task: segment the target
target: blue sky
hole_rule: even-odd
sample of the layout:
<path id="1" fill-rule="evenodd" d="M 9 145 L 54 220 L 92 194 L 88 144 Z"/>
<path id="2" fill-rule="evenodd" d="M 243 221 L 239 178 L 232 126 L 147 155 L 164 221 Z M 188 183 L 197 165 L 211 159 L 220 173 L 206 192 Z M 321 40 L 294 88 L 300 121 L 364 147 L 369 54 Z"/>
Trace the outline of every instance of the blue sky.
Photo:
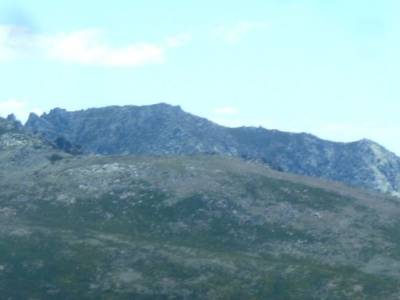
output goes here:
<path id="1" fill-rule="evenodd" d="M 400 0 L 334 0 L 192 1 L 162 0 L 132 1 L 77 1 L 1 0 L 0 5 L 0 115 L 14 112 L 23 120 L 29 111 L 42 112 L 55 107 L 77 109 L 110 105 L 140 105 L 165 102 L 177 105 L 190 112 L 229 126 L 251 125 L 298 132 L 309 132 L 324 138 L 339 141 L 349 141 L 365 138 L 373 139 L 400 155 L 400 100 L 400 18 Z"/>

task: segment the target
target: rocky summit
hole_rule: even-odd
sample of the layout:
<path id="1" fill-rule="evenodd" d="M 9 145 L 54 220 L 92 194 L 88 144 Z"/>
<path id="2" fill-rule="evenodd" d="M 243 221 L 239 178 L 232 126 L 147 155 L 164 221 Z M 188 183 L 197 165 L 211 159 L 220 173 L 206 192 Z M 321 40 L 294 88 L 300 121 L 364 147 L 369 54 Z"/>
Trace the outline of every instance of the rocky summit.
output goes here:
<path id="1" fill-rule="evenodd" d="M 150 155 L 176 155 L 215 154 L 261 162 L 276 170 L 341 182 L 353 186 L 400 196 L 400 158 L 373 141 L 363 140 L 351 143 L 340 143 L 323 140 L 309 134 L 298 134 L 252 127 L 227 128 L 185 112 L 179 107 L 166 104 L 159 104 L 148 106 L 115 106 L 71 112 L 58 108 L 40 116 L 32 114 L 24 127 L 31 132 L 37 134 L 52 142 L 60 138 L 85 153 L 109 155 L 129 155 L 133 154 Z"/>
<path id="2" fill-rule="evenodd" d="M 0 294 L 2 299 L 119 299 L 238 299 L 273 300 L 308 299 L 400 299 L 400 201 L 395 197 L 359 190 L 337 183 L 273 170 L 266 165 L 239 158 L 230 145 L 218 144 L 231 154 L 206 155 L 202 154 L 182 155 L 89 155 L 67 152 L 54 143 L 28 132 L 13 120 L 0 119 Z M 96 119 L 97 111 L 92 118 L 87 118 L 81 128 L 65 126 L 65 138 L 82 135 L 96 122 L 101 132 L 112 125 L 100 118 Z M 366 162 L 377 155 L 371 142 L 364 141 L 346 146 L 367 153 L 362 159 Z M 35 121 L 46 122 L 48 138 L 53 130 L 50 120 L 59 114 L 68 120 L 76 115 L 58 110 Z M 216 134 L 232 131 L 189 115 L 189 119 L 201 122 Z M 104 141 L 100 134 L 82 146 L 83 153 Z M 257 129 L 239 129 L 254 131 L 258 134 L 288 136 L 284 134 Z M 244 137 L 232 134 L 225 136 L 225 141 L 240 142 Z M 310 136 L 294 135 L 297 140 L 316 139 Z M 198 132 L 182 125 L 183 134 Z M 172 113 L 187 116 L 178 109 L 167 107 Z M 171 130 L 162 126 L 146 124 L 162 130 Z M 334 150 L 345 145 L 329 144 Z M 117 126 L 116 132 L 126 130 Z M 125 108 L 127 115 L 133 108 Z M 191 147 L 186 143 L 178 147 Z M 210 147 L 203 141 L 202 147 Z M 206 130 L 200 125 L 198 131 Z"/>

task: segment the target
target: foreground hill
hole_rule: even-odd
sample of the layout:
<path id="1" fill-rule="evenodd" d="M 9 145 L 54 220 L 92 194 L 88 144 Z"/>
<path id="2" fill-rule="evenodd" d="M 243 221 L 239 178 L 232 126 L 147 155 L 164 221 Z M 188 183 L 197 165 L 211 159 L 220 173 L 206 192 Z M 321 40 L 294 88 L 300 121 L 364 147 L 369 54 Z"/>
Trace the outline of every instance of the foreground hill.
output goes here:
<path id="1" fill-rule="evenodd" d="M 73 144 L 81 146 L 84 152 L 111 155 L 132 154 L 167 155 L 215 154 L 238 157 L 263 162 L 274 169 L 304 175 L 338 181 L 349 185 L 400 196 L 400 158 L 376 143 L 366 140 L 350 143 L 337 143 L 323 140 L 308 134 L 296 134 L 261 128 L 244 127 L 240 128 L 226 128 L 199 117 L 187 113 L 178 107 L 162 104 L 147 106 L 116 106 L 71 112 L 61 109 L 54 109 L 50 113 L 39 116 L 31 114 L 26 126 L 29 131 L 40 134 L 50 141 L 62 137 Z"/>
<path id="2" fill-rule="evenodd" d="M 75 156 L 62 152 L 46 142 L 0 120 L 0 168 L 0 294 L 7 299 L 398 299 L 400 295 L 400 230 L 399 224 L 400 204 L 397 199 L 363 192 L 334 183 L 274 171 L 262 165 L 219 156 L 181 156 L 177 157 L 127 156 Z"/>

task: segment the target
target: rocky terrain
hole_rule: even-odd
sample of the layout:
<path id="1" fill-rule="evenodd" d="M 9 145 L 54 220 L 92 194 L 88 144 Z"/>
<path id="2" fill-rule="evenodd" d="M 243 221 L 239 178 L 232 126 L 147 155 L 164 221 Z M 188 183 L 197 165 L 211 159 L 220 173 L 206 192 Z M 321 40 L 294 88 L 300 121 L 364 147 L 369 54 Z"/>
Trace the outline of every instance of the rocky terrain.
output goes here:
<path id="1" fill-rule="evenodd" d="M 397 198 L 358 190 L 337 183 L 275 171 L 264 164 L 239 159 L 234 149 L 222 142 L 217 149 L 224 149 L 232 155 L 198 155 L 194 146 L 192 155 L 155 156 L 151 155 L 84 155 L 66 152 L 60 144 L 29 134 L 14 119 L 0 119 L 0 293 L 4 299 L 278 299 L 398 299 L 400 295 L 400 229 L 399 225 L 400 203 Z M 92 142 L 81 146 L 85 153 L 108 133 L 99 128 L 99 136 L 93 137 Z M 219 134 L 232 131 L 202 120 Z M 347 147 L 371 149 L 371 142 L 364 141 Z M 233 144 L 244 138 L 230 134 Z M 95 114 L 87 123 L 98 122 L 99 127 L 105 120 L 95 121 Z M 239 129 L 259 131 L 263 134 L 276 134 L 260 129 Z M 85 133 L 86 124 L 74 133 Z M 65 133 L 65 139 L 77 142 Z M 299 139 L 314 137 L 294 135 Z"/>
<path id="2" fill-rule="evenodd" d="M 78 150 L 87 153 L 107 155 L 128 155 L 133 154 L 156 155 L 177 155 L 214 154 L 261 162 L 274 169 L 297 174 L 337 181 L 353 186 L 400 196 L 400 158 L 376 143 L 368 140 L 363 140 L 351 143 L 339 143 L 323 140 L 308 134 L 296 134 L 261 128 L 244 127 L 240 128 L 226 128 L 199 117 L 184 112 L 181 108 L 164 104 L 147 106 L 116 106 L 71 112 L 61 109 L 56 109 L 39 117 L 32 113 L 25 127 L 29 131 L 40 135 L 53 143 L 60 138 L 75 147 L 74 152 Z"/>

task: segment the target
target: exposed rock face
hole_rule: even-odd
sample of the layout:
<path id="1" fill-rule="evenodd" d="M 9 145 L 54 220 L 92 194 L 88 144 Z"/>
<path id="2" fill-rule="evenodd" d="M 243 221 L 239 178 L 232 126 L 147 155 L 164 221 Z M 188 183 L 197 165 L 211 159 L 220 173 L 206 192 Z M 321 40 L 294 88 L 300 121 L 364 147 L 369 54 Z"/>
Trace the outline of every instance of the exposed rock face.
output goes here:
<path id="1" fill-rule="evenodd" d="M 274 168 L 285 172 L 289 172 L 342 182 L 350 185 L 400 196 L 400 158 L 376 143 L 368 140 L 362 140 L 350 143 L 340 143 L 323 140 L 308 134 L 295 134 L 260 128 L 236 128 L 229 130 L 232 135 L 236 137 L 237 142 L 241 145 L 240 152 L 245 158 L 258 158 Z"/>
<path id="2" fill-rule="evenodd" d="M 184 112 L 180 108 L 164 104 L 151 106 L 137 107 L 133 106 L 100 108 L 74 112 L 68 112 L 62 109 L 54 109 L 49 114 L 45 114 L 39 117 L 32 113 L 25 127 L 35 133 L 39 133 L 52 141 L 57 137 L 62 136 L 74 144 L 81 145 L 83 150 L 87 153 L 110 154 L 184 154 L 207 153 L 236 154 L 236 149 L 233 138 L 226 134 L 225 129 L 202 118 L 197 117 Z"/>
<path id="3" fill-rule="evenodd" d="M 1 154 L 10 153 L 16 150 L 26 149 L 27 150 L 32 150 L 40 148 L 42 146 L 49 146 L 47 142 L 31 135 L 27 134 L 20 123 L 11 115 L 6 119 L 0 117 L 0 146 Z"/>
<path id="4" fill-rule="evenodd" d="M 68 154 L 55 144 L 39 137 L 29 134 L 17 120 L 12 116 L 10 116 L 6 119 L 0 117 L 0 168 L 5 169 L 5 174 L 13 169 L 28 168 L 33 165 L 45 165 L 55 159 L 60 159 L 68 156 Z"/>
<path id="5" fill-rule="evenodd" d="M 339 181 L 350 185 L 400 196 L 400 159 L 394 154 L 373 142 L 366 140 L 350 143 L 337 143 L 323 140 L 308 134 L 296 134 L 261 128 L 246 127 L 238 128 L 226 128 L 199 117 L 186 113 L 179 108 L 165 104 L 142 106 L 109 107 L 72 112 L 57 108 L 39 117 L 32 113 L 25 127 L 32 132 L 40 134 L 53 142 L 60 136 L 75 145 L 81 145 L 83 152 L 112 155 L 125 154 L 154 154 L 158 155 L 175 154 L 184 155 L 200 153 L 207 154 L 220 154 L 240 157 L 250 160 L 261 161 L 278 170 Z"/>
<path id="6" fill-rule="evenodd" d="M 16 132 L 22 129 L 22 124 L 16 120 L 15 116 L 14 115 L 10 115 L 5 119 L 0 117 L 0 134 L 6 133 L 9 132 Z"/>

